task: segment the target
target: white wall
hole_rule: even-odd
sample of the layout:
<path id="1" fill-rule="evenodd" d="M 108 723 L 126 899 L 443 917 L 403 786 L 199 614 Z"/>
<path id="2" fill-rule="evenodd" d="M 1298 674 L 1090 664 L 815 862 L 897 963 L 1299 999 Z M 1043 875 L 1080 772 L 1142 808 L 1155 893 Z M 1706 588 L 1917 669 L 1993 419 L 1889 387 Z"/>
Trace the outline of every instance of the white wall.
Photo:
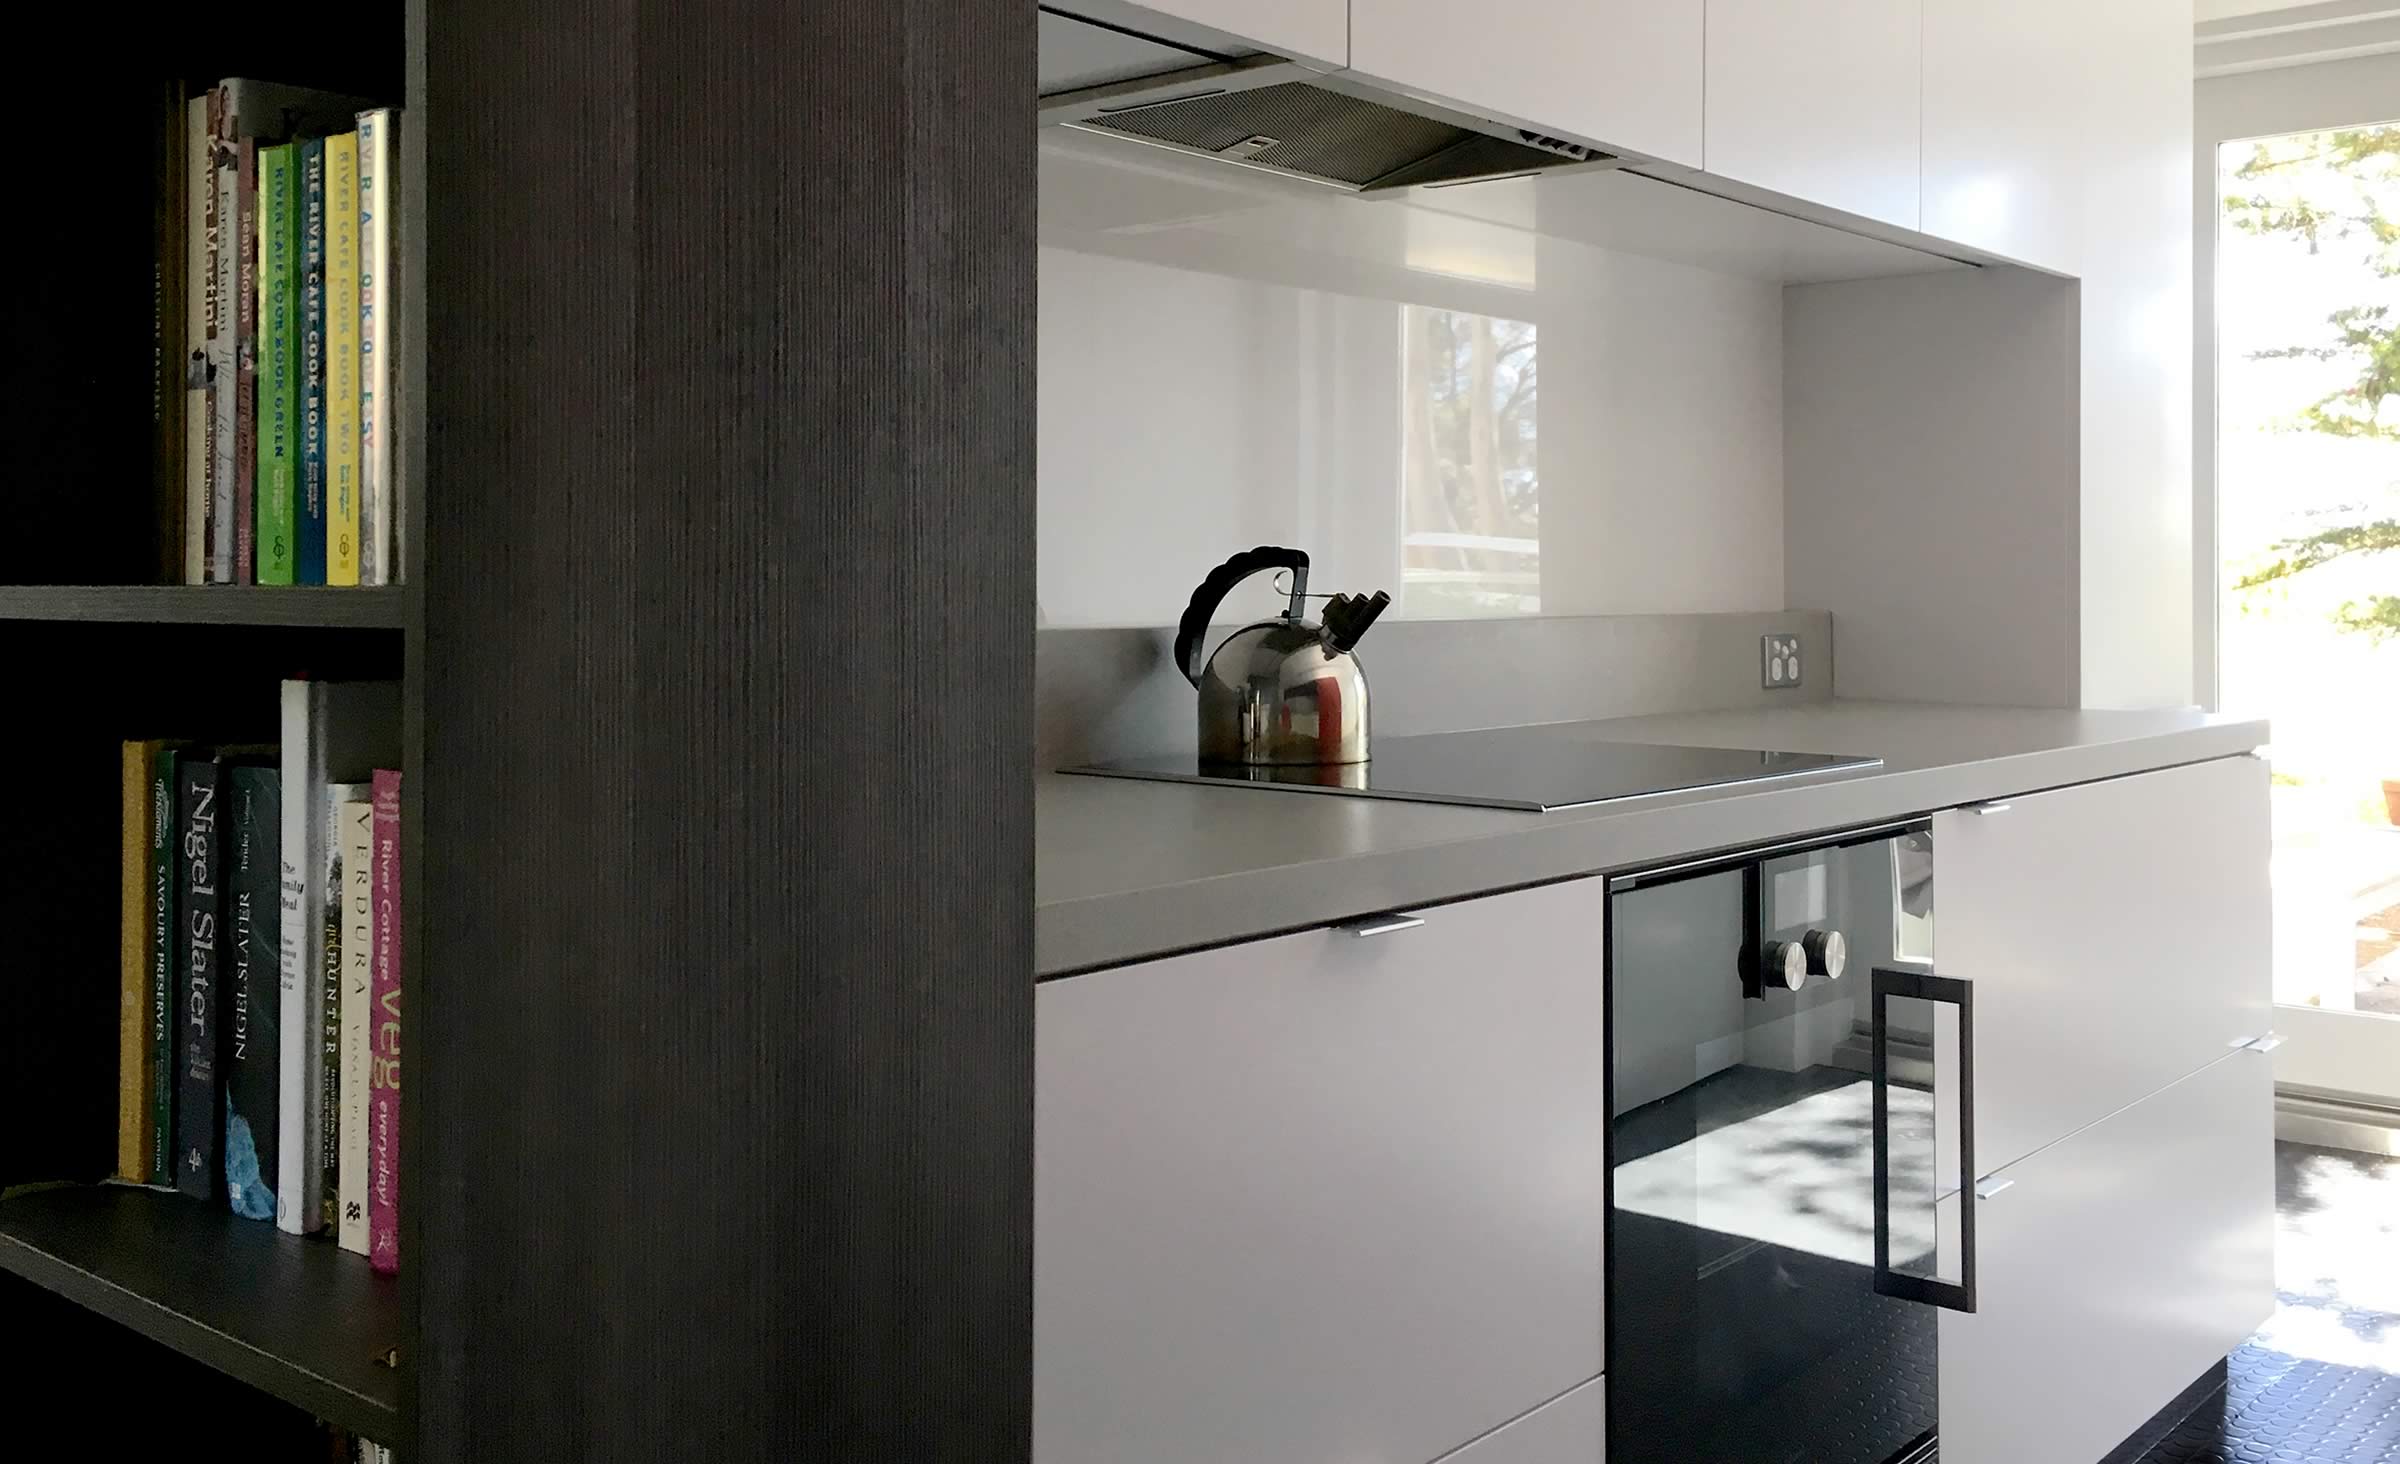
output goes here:
<path id="1" fill-rule="evenodd" d="M 2190 178 L 2194 245 L 2192 439 L 2194 474 L 2193 560 L 2195 679 L 2200 701 L 2213 708 L 2218 704 L 2215 631 L 2217 586 L 2215 398 L 2215 235 L 2218 214 L 2215 163 L 2218 146 L 2227 141 L 2316 128 L 2400 119 L 2400 53 L 2203 78 L 2194 88 L 2194 145 Z"/>
<path id="2" fill-rule="evenodd" d="M 1231 552 L 1260 543 L 1293 543 L 1314 555 L 1320 590 L 1392 590 L 1399 616 L 1456 613 L 1412 596 L 1402 581 L 1402 311 L 1407 304 L 1475 312 L 1536 325 L 1538 373 L 1539 614 L 1769 611 L 1784 607 L 1781 288 L 1408 204 L 1265 186 L 1236 169 L 1192 173 L 1121 145 L 1105 151 L 1044 139 L 1038 413 L 1040 615 L 1049 626 L 1173 624 L 1199 577 Z M 1231 613 L 1263 611 L 1270 602 L 1262 582 Z"/>
<path id="3" fill-rule="evenodd" d="M 2074 393 L 2076 285 L 2024 270 L 1993 270 L 1793 287 L 1786 291 L 1786 583 L 1793 602 L 1829 609 L 1835 617 L 1837 696 L 2020 706 L 2074 706 L 2081 695 Z"/>

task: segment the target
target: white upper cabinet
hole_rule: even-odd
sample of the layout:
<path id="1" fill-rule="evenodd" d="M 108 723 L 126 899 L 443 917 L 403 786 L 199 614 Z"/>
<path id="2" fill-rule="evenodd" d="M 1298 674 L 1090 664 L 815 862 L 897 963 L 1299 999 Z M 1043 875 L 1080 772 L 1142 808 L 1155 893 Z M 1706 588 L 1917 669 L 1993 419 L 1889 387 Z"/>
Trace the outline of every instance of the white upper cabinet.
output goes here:
<path id="1" fill-rule="evenodd" d="M 2089 0 L 1923 0 L 1922 231 L 2028 264 L 2077 273 L 2081 223 L 2078 181 L 2086 152 L 2109 141 L 2085 129 L 2091 91 L 2107 84 L 2090 52 Z"/>
<path id="2" fill-rule="evenodd" d="M 1805 5 L 1787 0 L 1707 0 L 1705 167 L 1709 173 L 1911 229 L 1919 227 L 1920 0 L 1827 0 Z"/>
<path id="3" fill-rule="evenodd" d="M 1621 151 L 1694 167 L 1702 164 L 1703 0 L 1491 0 L 1463 7 L 1454 0 L 1353 0 L 1349 11 L 1351 69 L 1363 80 L 1457 106 L 1462 110 Z"/>
<path id="4" fill-rule="evenodd" d="M 1219 51 L 1229 39 L 1328 70 L 1340 69 L 1348 57 L 1349 0 L 1144 0 L 1139 6 L 1122 0 L 1045 0 L 1052 9 L 1183 45 Z"/>

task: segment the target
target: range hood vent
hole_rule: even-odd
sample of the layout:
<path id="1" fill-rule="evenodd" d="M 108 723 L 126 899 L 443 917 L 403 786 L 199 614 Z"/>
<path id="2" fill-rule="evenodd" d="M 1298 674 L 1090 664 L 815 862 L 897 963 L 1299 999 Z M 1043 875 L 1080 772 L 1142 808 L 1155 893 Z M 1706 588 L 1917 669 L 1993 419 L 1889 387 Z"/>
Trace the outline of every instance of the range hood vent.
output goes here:
<path id="1" fill-rule="evenodd" d="M 1559 170 L 1621 166 L 1623 161 L 1596 148 L 1456 112 L 1267 55 L 1216 56 L 1047 11 L 1041 14 L 1044 84 L 1039 113 L 1043 124 L 1069 126 L 1362 193 L 1463 183 Z"/>
<path id="2" fill-rule="evenodd" d="M 1120 134 L 1361 191 L 1459 182 L 1529 173 L 1607 157 L 1564 140 L 1510 140 L 1303 81 L 1290 81 L 1261 87 L 1107 109 L 1077 124 L 1089 130 Z"/>

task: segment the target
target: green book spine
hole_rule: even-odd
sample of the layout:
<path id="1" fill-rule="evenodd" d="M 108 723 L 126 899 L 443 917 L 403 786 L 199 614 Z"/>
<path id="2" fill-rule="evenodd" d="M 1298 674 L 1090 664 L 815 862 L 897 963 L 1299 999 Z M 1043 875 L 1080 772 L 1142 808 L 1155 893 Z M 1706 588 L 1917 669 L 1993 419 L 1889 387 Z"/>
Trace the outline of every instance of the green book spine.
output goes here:
<path id="1" fill-rule="evenodd" d="M 263 147 L 259 153 L 259 272 L 261 349 L 258 370 L 258 424 L 256 509 L 257 581 L 262 584 L 288 585 L 295 582 L 301 408 L 297 270 L 300 209 L 296 144 Z"/>
<path id="2" fill-rule="evenodd" d="M 298 144 L 299 246 L 296 269 L 300 349 L 300 438 L 301 444 L 298 513 L 298 583 L 313 585 L 327 584 L 326 459 L 325 167 L 323 139 L 304 139 Z"/>

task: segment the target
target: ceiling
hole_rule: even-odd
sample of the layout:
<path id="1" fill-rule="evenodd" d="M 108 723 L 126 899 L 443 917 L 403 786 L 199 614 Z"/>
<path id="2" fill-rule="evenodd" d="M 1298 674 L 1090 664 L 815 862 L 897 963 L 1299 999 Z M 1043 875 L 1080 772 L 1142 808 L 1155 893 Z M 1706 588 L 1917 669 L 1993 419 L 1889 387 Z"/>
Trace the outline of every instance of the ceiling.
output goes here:
<path id="1" fill-rule="evenodd" d="M 2195 0 L 2195 76 L 2207 77 L 2400 52 L 2400 0 Z"/>

